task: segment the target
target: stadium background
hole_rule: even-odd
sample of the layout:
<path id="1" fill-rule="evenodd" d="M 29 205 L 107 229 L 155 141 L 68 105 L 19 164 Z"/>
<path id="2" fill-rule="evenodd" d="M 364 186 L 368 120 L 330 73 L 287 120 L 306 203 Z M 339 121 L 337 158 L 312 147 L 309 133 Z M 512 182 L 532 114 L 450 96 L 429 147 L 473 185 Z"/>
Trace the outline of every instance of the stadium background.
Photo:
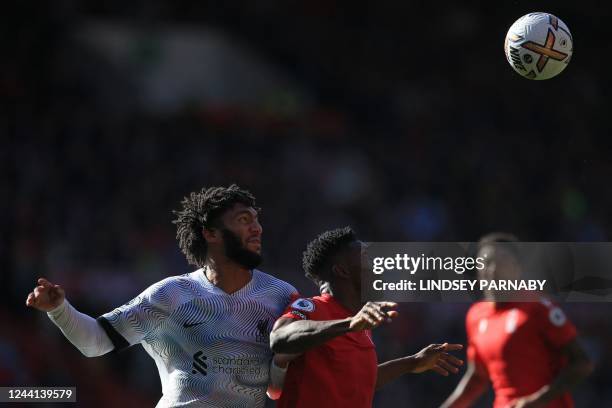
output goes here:
<path id="1" fill-rule="evenodd" d="M 316 289 L 302 276 L 300 261 L 304 245 L 321 230 L 350 224 L 367 240 L 474 240 L 490 230 L 506 230 L 532 241 L 606 241 L 610 239 L 612 193 L 610 156 L 608 6 L 600 2 L 471 2 L 464 4 L 431 2 L 247 1 L 226 2 L 192 1 L 66 2 L 23 2 L 8 8 L 3 26 L 0 78 L 1 278 L 0 385 L 77 385 L 80 406 L 153 406 L 162 392 L 154 363 L 138 346 L 118 354 L 88 360 L 67 342 L 43 314 L 25 308 L 24 301 L 39 275 L 65 286 L 69 299 L 81 310 L 95 316 L 114 308 L 162 277 L 190 271 L 175 243 L 171 211 L 186 193 L 201 187 L 236 182 L 254 191 L 263 210 L 265 270 L 291 282 L 308 296 Z M 575 38 L 575 55 L 568 69 L 553 81 L 533 82 L 521 78 L 507 65 L 502 48 L 505 31 L 517 17 L 535 10 L 553 12 L 568 24 Z M 375 332 L 380 360 L 406 355 L 433 341 L 465 342 L 463 320 L 468 304 L 406 304 L 397 322 Z M 612 334 L 608 304 L 567 304 L 563 306 L 580 329 L 585 347 L 598 366 L 590 379 L 575 392 L 578 407 L 612 407 Z M 377 393 L 376 407 L 433 407 L 442 402 L 461 377 L 407 376 Z"/>

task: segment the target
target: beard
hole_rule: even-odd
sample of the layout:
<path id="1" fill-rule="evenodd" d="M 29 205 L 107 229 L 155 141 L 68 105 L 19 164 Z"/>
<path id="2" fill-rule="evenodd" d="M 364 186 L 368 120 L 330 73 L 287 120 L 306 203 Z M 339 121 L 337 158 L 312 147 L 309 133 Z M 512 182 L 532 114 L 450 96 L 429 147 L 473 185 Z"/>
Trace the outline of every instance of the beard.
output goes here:
<path id="1" fill-rule="evenodd" d="M 229 230 L 224 228 L 222 232 L 225 253 L 228 258 L 242 266 L 250 270 L 255 268 L 260 265 L 263 259 L 261 255 L 244 247 L 238 236 Z"/>

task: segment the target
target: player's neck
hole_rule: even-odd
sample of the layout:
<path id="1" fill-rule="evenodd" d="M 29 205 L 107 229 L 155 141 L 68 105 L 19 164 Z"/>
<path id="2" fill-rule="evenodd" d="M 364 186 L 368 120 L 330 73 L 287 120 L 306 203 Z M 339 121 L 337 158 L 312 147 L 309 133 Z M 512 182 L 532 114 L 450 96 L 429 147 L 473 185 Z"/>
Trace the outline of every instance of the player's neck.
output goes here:
<path id="1" fill-rule="evenodd" d="M 499 301 L 497 300 L 495 294 L 491 291 L 484 291 L 484 293 L 483 300 L 487 302 L 494 302 Z"/>
<path id="2" fill-rule="evenodd" d="M 203 272 L 208 280 L 214 285 L 226 293 L 231 294 L 239 290 L 249 283 L 252 277 L 252 272 L 248 269 L 227 258 L 222 259 L 209 257 L 206 262 Z"/>
<path id="3" fill-rule="evenodd" d="M 339 303 L 346 309 L 354 313 L 358 312 L 363 306 L 360 298 L 360 294 L 355 291 L 352 287 L 340 285 L 336 286 L 330 284 L 326 286 L 326 292 L 333 296 L 335 300 Z"/>

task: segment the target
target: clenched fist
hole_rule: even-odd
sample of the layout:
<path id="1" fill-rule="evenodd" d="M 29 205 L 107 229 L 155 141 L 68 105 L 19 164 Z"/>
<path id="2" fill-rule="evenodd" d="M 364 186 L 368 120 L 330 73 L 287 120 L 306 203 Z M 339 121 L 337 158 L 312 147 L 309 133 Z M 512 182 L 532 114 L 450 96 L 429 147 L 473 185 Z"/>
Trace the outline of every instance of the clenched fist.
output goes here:
<path id="1" fill-rule="evenodd" d="M 65 293 L 61 286 L 53 284 L 44 278 L 39 278 L 37 282 L 38 284 L 28 296 L 26 300 L 26 306 L 31 307 L 46 312 L 48 312 L 56 308 L 61 305 L 65 298 Z"/>

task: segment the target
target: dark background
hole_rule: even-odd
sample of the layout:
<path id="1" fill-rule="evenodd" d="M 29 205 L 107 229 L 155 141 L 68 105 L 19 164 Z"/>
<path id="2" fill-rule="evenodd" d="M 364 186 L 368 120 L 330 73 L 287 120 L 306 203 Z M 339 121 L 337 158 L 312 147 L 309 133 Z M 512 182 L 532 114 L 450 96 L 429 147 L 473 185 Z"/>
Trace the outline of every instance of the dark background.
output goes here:
<path id="1" fill-rule="evenodd" d="M 351 224 L 366 241 L 474 241 L 491 230 L 511 231 L 526 241 L 607 241 L 612 223 L 610 87 L 609 5 L 605 2 L 445 2 L 234 1 L 165 1 L 76 1 L 22 2 L 7 8 L 1 28 L 2 60 L 0 67 L 0 191 L 0 258 L 2 297 L 0 343 L 0 385 L 76 385 L 80 406 L 154 406 L 162 391 L 154 363 L 138 346 L 118 355 L 87 359 L 68 343 L 44 315 L 23 305 L 38 276 L 44 276 L 66 288 L 68 298 L 79 310 L 96 316 L 120 305 L 163 277 L 192 271 L 176 247 L 171 212 L 186 194 L 201 187 L 236 182 L 252 191 L 261 205 L 266 261 L 261 269 L 293 283 L 306 296 L 316 292 L 301 272 L 301 255 L 306 243 L 324 229 Z M 505 32 L 516 19 L 531 11 L 548 11 L 560 17 L 573 32 L 575 53 L 570 66 L 558 77 L 545 82 L 524 80 L 508 66 L 502 49 Z M 463 320 L 468 304 L 403 304 L 398 321 L 375 332 L 380 361 L 412 353 L 432 341 L 465 342 Z M 565 304 L 564 308 L 578 326 L 585 347 L 598 366 L 592 377 L 574 393 L 578 407 L 611 407 L 612 335 L 608 304 Z M 427 374 L 406 376 L 378 393 L 375 406 L 435 407 L 447 397 L 460 378 Z M 181 34 L 190 36 L 192 48 L 182 49 Z"/>

